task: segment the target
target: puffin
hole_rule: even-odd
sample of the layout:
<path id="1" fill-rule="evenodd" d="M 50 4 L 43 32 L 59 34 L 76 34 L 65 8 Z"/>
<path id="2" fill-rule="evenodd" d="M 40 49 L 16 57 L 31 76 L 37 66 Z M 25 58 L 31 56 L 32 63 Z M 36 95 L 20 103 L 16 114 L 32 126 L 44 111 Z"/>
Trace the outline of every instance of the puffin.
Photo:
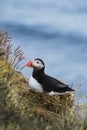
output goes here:
<path id="1" fill-rule="evenodd" d="M 68 87 L 70 86 L 62 82 L 61 81 L 54 78 L 46 74 L 45 73 L 45 65 L 42 59 L 37 58 L 29 61 L 28 62 L 25 66 L 30 67 L 28 68 L 33 68 L 33 72 L 30 78 L 29 79 L 29 86 L 32 91 L 42 93 L 46 93 L 50 95 L 61 94 L 70 93 L 74 91 L 76 91 L 70 87 Z"/>

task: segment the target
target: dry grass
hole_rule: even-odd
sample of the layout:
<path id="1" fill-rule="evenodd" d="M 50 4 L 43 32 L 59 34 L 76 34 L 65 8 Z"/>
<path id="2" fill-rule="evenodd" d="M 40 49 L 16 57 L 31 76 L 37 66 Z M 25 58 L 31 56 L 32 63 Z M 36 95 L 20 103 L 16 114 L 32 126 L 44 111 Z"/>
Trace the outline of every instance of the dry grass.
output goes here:
<path id="1" fill-rule="evenodd" d="M 8 37 L 8 32 L 5 33 L 1 32 L 0 33 L 0 55 L 3 55 L 5 60 L 9 62 L 15 70 L 18 70 L 20 67 L 20 62 L 23 62 L 21 61 L 25 59 L 23 51 L 21 50 L 21 46 L 19 46 L 13 51 L 15 52 L 12 52 L 12 48 L 11 39 L 12 38 Z"/>

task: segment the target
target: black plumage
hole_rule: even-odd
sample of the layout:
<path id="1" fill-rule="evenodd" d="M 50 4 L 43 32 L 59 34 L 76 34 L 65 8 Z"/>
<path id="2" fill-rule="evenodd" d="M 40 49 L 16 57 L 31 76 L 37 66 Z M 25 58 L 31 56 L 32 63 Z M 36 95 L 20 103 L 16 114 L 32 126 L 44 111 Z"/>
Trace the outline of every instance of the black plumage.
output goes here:
<path id="1" fill-rule="evenodd" d="M 73 89 L 68 86 L 70 85 L 67 85 L 56 79 L 45 74 L 44 72 L 45 66 L 43 68 L 38 70 L 34 68 L 32 76 L 34 76 L 32 77 L 36 79 L 38 83 L 42 85 L 44 91 L 47 92 L 51 92 L 52 91 L 62 93 L 69 91 L 75 91 Z M 44 66 L 44 62 L 43 61 L 39 59 L 34 59 L 36 60 L 40 60 Z"/>

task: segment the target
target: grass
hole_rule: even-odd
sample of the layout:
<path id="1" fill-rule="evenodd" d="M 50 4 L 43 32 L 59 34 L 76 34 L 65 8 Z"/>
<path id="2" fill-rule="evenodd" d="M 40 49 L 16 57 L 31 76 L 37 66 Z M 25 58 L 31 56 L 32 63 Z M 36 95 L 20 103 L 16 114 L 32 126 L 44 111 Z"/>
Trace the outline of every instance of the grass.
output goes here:
<path id="1" fill-rule="evenodd" d="M 23 75 L 21 72 L 17 71 L 20 67 L 20 63 L 24 58 L 22 50 L 20 49 L 20 45 L 13 53 L 11 49 L 12 45 L 10 40 L 12 40 L 8 37 L 8 33 L 6 33 L 0 32 L 0 130 L 87 130 L 87 104 L 82 102 L 82 103 L 79 102 L 75 103 L 74 98 L 69 94 L 61 96 L 55 95 L 57 96 L 50 96 L 46 94 L 35 93 L 35 92 L 30 91 L 27 80 Z"/>

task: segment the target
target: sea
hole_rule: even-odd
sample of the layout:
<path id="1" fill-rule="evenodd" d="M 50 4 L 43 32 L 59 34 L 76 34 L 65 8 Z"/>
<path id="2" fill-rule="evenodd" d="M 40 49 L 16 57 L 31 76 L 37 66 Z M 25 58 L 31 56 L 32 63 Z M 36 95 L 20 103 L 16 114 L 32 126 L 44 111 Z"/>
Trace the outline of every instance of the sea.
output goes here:
<path id="1" fill-rule="evenodd" d="M 45 63 L 45 73 L 56 78 L 73 87 L 73 89 L 77 89 L 80 85 L 79 91 L 87 95 L 87 0 L 81 1 L 83 0 L 28 0 L 6 0 L 0 0 L 0 30 L 3 30 L 4 32 L 8 32 L 10 37 L 12 37 L 12 41 L 11 42 L 13 45 L 13 49 L 20 45 L 23 51 L 25 56 L 25 60 L 23 61 L 22 65 L 26 64 L 29 60 L 36 58 L 41 58 Z M 32 69 L 24 68 L 22 72 L 28 79 L 32 73 Z"/>

